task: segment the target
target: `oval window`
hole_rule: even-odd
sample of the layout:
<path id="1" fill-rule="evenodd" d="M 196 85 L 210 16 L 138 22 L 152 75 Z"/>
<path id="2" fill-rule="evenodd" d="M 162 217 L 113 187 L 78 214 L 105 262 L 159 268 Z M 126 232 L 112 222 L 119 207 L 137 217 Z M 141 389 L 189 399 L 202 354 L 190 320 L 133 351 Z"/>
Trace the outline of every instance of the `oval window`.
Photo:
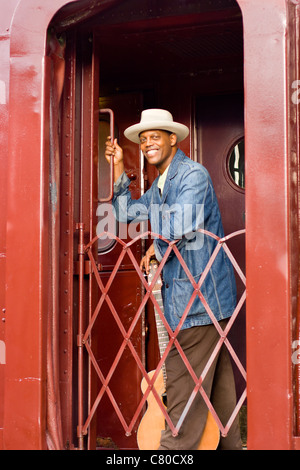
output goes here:
<path id="1" fill-rule="evenodd" d="M 245 149 L 244 138 L 242 138 L 234 147 L 231 152 L 228 159 L 228 169 L 229 175 L 232 181 L 240 188 L 245 189 Z"/>

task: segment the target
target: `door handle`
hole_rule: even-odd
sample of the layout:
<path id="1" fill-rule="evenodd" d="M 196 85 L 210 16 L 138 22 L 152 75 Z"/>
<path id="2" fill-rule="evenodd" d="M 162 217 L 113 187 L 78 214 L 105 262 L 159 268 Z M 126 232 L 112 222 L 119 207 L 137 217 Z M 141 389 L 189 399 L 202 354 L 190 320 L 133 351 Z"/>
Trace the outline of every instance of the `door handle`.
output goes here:
<path id="1" fill-rule="evenodd" d="M 113 197 L 114 175 L 114 159 L 115 158 L 111 157 L 110 164 L 110 192 L 108 197 L 99 199 L 98 202 L 102 203 L 103 202 L 107 202 L 111 201 Z M 111 141 L 113 144 L 114 138 L 114 114 L 112 110 L 108 108 L 102 108 L 104 109 L 99 109 L 99 112 L 103 114 L 109 114 L 110 118 L 110 133 Z"/>

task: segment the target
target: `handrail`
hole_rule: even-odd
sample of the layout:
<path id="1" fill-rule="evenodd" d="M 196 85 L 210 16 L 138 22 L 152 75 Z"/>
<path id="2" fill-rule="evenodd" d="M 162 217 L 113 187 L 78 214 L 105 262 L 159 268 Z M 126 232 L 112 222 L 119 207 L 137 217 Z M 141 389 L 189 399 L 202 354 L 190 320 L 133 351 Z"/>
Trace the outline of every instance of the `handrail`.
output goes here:
<path id="1" fill-rule="evenodd" d="M 112 200 L 113 196 L 114 174 L 114 159 L 115 158 L 111 157 L 110 164 L 110 192 L 108 197 L 104 198 L 100 198 L 98 201 L 99 203 L 108 202 Z M 111 141 L 113 144 L 114 138 L 114 114 L 112 110 L 108 108 L 102 108 L 104 109 L 99 109 L 99 113 L 105 114 L 109 114 L 110 116 L 110 133 Z"/>

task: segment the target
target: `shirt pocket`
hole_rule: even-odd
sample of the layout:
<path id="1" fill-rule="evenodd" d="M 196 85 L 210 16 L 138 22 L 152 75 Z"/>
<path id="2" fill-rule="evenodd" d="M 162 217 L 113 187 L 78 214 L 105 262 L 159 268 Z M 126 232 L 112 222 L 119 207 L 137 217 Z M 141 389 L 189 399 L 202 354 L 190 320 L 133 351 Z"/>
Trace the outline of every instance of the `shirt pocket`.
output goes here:
<path id="1" fill-rule="evenodd" d="M 173 279 L 172 303 L 173 303 L 174 312 L 177 317 L 181 318 L 194 292 L 194 288 L 189 279 L 185 278 L 183 279 Z M 205 307 L 201 301 L 198 294 L 197 294 L 188 312 L 187 317 L 206 313 Z M 201 293 L 206 300 L 205 280 L 200 289 Z M 202 273 L 193 277 L 196 284 L 199 282 Z"/>

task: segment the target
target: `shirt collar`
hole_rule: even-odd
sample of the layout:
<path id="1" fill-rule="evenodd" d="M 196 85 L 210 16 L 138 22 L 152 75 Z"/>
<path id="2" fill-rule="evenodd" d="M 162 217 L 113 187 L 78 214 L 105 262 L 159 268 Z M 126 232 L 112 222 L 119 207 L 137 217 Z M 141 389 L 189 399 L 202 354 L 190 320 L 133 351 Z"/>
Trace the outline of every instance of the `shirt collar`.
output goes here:
<path id="1" fill-rule="evenodd" d="M 158 180 L 157 185 L 160 190 L 161 194 L 163 193 L 163 190 L 167 176 L 169 168 L 170 168 L 171 163 L 170 163 L 163 173 L 160 175 Z"/>

